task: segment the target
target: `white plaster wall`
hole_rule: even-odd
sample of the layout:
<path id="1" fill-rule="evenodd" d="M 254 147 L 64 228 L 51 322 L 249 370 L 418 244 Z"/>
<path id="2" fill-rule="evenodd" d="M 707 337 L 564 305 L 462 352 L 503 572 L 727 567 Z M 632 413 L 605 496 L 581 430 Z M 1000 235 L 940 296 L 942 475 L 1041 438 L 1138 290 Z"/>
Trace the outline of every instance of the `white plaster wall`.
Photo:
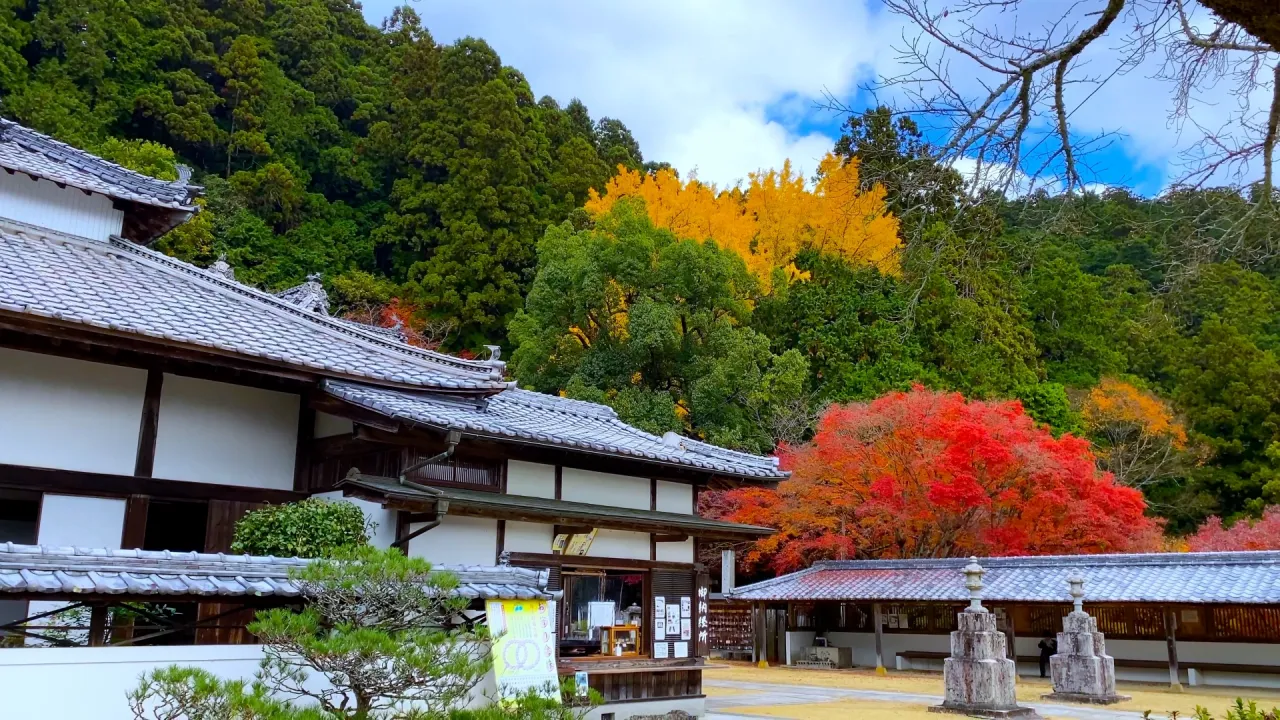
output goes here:
<path id="1" fill-rule="evenodd" d="M 344 498 L 342 491 L 333 491 L 324 493 L 317 493 L 315 496 L 331 500 L 350 502 L 361 509 L 367 519 L 375 525 L 370 537 L 370 544 L 378 548 L 389 548 L 395 540 L 396 524 L 395 512 L 384 508 L 379 504 L 355 498 Z"/>
<path id="2" fill-rule="evenodd" d="M 549 524 L 513 521 L 507 521 L 504 538 L 504 550 L 512 552 L 551 553 L 551 546 L 554 539 L 553 532 L 553 526 Z"/>
<path id="3" fill-rule="evenodd" d="M 102 473 L 132 475 L 134 470 L 147 371 L 0 348 L 0 447 L 0 463 Z"/>
<path id="4" fill-rule="evenodd" d="M 112 199 L 99 194 L 88 194 L 71 187 L 60 188 L 57 184 L 45 179 L 34 181 L 26 174 L 0 171 L 0 216 L 63 233 L 99 240 L 104 240 L 121 232 L 124 216 L 123 211 L 114 209 Z"/>
<path id="5" fill-rule="evenodd" d="M 508 460 L 507 465 L 507 494 L 545 498 L 555 498 L 555 467 L 551 465 L 540 464 L 513 460 Z"/>
<path id="6" fill-rule="evenodd" d="M 694 495 L 692 485 L 659 480 L 656 483 L 656 496 L 655 509 L 659 511 L 686 514 L 694 514 L 693 499 Z"/>
<path id="7" fill-rule="evenodd" d="M 350 419 L 344 418 L 321 412 L 316 412 L 313 437 L 320 438 L 341 435 L 350 435 L 354 429 L 353 423 Z"/>
<path id="8" fill-rule="evenodd" d="M 158 478 L 288 490 L 292 490 L 300 399 L 296 395 L 165 374 L 161 396 L 154 473 Z"/>
<path id="9" fill-rule="evenodd" d="M 562 470 L 562 500 L 646 510 L 650 509 L 650 480 L 646 478 L 627 476 L 568 468 Z"/>
<path id="10" fill-rule="evenodd" d="M 659 561 L 689 563 L 694 563 L 694 543 L 692 537 L 682 542 L 677 543 L 667 542 L 656 543 L 655 559 Z"/>
<path id="11" fill-rule="evenodd" d="M 494 565 L 496 561 L 497 521 L 493 519 L 446 515 L 440 525 L 411 540 L 409 552 L 410 557 L 422 557 L 434 564 L 455 565 Z M 410 531 L 418 529 L 421 525 L 411 525 Z"/>
<path id="12" fill-rule="evenodd" d="M 1178 652 L 1183 683 L 1188 682 L 1187 669 L 1194 668 L 1196 662 L 1280 666 L 1280 644 L 1250 643 L 1215 643 L 1178 641 Z M 896 653 L 906 651 L 950 652 L 949 637 L 945 635 L 885 634 L 883 638 L 885 667 L 896 667 Z M 1106 639 L 1107 652 L 1116 659 L 1167 661 L 1167 649 L 1164 641 Z M 827 641 L 834 646 L 854 648 L 854 665 L 875 667 L 874 633 L 826 632 Z M 1280 675 L 1210 672 L 1201 673 L 1201 684 L 1230 685 L 1246 687 L 1280 687 Z M 1117 667 L 1117 678 L 1128 681 L 1168 683 L 1167 669 L 1129 668 Z M 1020 656 L 1038 656 L 1038 638 L 1017 637 L 1017 649 Z M 942 671 L 942 660 L 911 660 L 911 669 Z M 1018 670 L 1021 675 L 1038 675 L 1038 664 L 1034 662 L 1020 662 Z"/>
<path id="13" fill-rule="evenodd" d="M 126 501 L 122 499 L 73 496 L 45 493 L 42 498 L 38 543 L 42 545 L 119 549 L 122 537 Z"/>
<path id="14" fill-rule="evenodd" d="M 598 529 L 597 535 L 587 553 L 587 557 L 606 558 L 615 558 L 648 560 L 650 556 L 650 536 L 646 533 L 606 529 Z"/>
<path id="15" fill-rule="evenodd" d="M 104 647 L 0 649 L 0 696 L 3 700 L 3 717 L 20 719 L 134 720 L 125 694 L 137 687 L 141 675 L 171 665 L 200 667 L 223 679 L 252 679 L 263 657 L 261 645 L 206 645 L 199 646 Z M 478 706 L 497 689 L 491 671 L 472 692 L 470 706 Z M 306 685 L 318 689 L 326 685 L 319 676 L 313 675 Z"/>

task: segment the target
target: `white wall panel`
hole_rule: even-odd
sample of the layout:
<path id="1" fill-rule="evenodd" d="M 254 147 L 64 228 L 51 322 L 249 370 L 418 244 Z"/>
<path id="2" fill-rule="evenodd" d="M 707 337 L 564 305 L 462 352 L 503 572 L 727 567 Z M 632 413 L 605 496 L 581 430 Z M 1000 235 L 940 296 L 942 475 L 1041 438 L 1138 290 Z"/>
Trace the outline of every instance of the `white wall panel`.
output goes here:
<path id="1" fill-rule="evenodd" d="M 507 521 L 504 538 L 504 549 L 511 552 L 550 553 L 553 539 L 553 526 L 548 524 L 513 521 Z"/>
<path id="2" fill-rule="evenodd" d="M 69 187 L 61 188 L 56 184 L 45 179 L 33 180 L 27 174 L 0 171 L 0 216 L 63 233 L 98 240 L 104 240 L 121 232 L 124 215 L 122 211 L 114 209 L 111 198 L 97 194 L 86 194 L 80 190 Z"/>
<path id="3" fill-rule="evenodd" d="M 321 412 L 316 412 L 313 437 L 320 438 L 341 435 L 350 435 L 354 428 L 353 423 L 350 419 L 344 418 Z"/>
<path id="4" fill-rule="evenodd" d="M 532 497 L 555 498 L 555 466 L 514 460 L 509 460 L 507 464 L 507 494 Z"/>
<path id="5" fill-rule="evenodd" d="M 131 475 L 134 471 L 147 371 L 0 348 L 0 463 L 45 467 L 69 470 Z"/>
<path id="6" fill-rule="evenodd" d="M 689 563 L 694 563 L 694 543 L 692 537 L 682 542 L 677 543 L 667 542 L 656 543 L 655 559 L 659 561 Z"/>
<path id="7" fill-rule="evenodd" d="M 300 399 L 296 395 L 165 374 L 161 396 L 154 476 L 168 479 L 292 490 Z"/>
<path id="8" fill-rule="evenodd" d="M 659 480 L 656 483 L 656 499 L 655 508 L 659 511 L 686 514 L 692 514 L 696 511 L 693 505 L 693 485 Z"/>
<path id="9" fill-rule="evenodd" d="M 650 479 L 569 468 L 564 468 L 562 472 L 562 492 L 561 499 L 565 500 L 628 508 L 648 510 L 650 506 Z"/>
<path id="10" fill-rule="evenodd" d="M 61 495 L 46 493 L 42 499 L 38 536 L 38 542 L 42 545 L 119 549 L 122 537 L 126 501 L 122 499 Z"/>
<path id="11" fill-rule="evenodd" d="M 648 533 L 606 529 L 599 529 L 597 534 L 587 554 L 588 557 L 603 558 L 617 558 L 647 560 L 650 558 L 650 537 Z"/>
<path id="12" fill-rule="evenodd" d="M 493 519 L 446 515 L 440 525 L 411 540 L 409 553 L 411 557 L 422 557 L 434 564 L 455 565 L 496 565 L 497 521 Z M 411 525 L 410 531 L 417 530 L 421 525 Z"/>

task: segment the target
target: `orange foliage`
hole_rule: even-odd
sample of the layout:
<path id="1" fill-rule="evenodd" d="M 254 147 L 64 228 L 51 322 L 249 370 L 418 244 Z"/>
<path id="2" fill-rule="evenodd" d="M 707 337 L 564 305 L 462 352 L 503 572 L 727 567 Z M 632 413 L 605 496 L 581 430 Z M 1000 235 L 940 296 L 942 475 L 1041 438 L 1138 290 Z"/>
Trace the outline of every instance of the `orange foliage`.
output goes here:
<path id="1" fill-rule="evenodd" d="M 750 270 L 767 284 L 774 268 L 786 268 L 794 276 L 793 259 L 800 250 L 811 247 L 843 257 L 856 264 L 872 264 L 887 272 L 897 271 L 898 221 L 885 207 L 885 190 L 879 185 L 867 192 L 860 192 L 857 160 L 844 162 L 829 153 L 819 165 L 819 177 L 812 191 L 787 160 L 781 171 L 753 172 L 745 192 L 738 188 L 722 191 L 693 179 L 682 183 L 670 169 L 648 174 L 620 169 L 606 187 L 603 196 L 592 190 L 585 209 L 597 216 L 607 213 L 619 198 L 635 196 L 643 198 L 654 225 L 669 229 L 679 237 L 700 240 L 712 239 L 742 256 Z"/>
<path id="2" fill-rule="evenodd" d="M 938 557 L 947 556 L 1065 554 L 1153 550 L 1161 547 L 1159 523 L 1145 516 L 1145 502 L 1141 492 L 1115 484 L 1110 474 L 1097 470 L 1087 442 L 1068 434 L 1058 438 L 1028 417 L 1016 401 L 982 402 L 917 387 L 910 392 L 889 394 L 870 402 L 831 407 L 823 416 L 812 443 L 782 451 L 782 461 L 794 474 L 775 491 L 758 488 L 733 489 L 705 505 L 727 520 L 776 527 L 777 534 L 756 542 L 744 556 L 746 565 L 787 573 L 824 559 Z"/>
<path id="3" fill-rule="evenodd" d="M 1139 389 L 1131 384 L 1111 378 L 1103 378 L 1101 382 L 1091 390 L 1081 412 L 1089 429 L 1099 429 L 1109 424 L 1132 424 L 1148 435 L 1168 437 L 1177 448 L 1185 448 L 1187 440 L 1186 430 L 1175 418 L 1169 406 L 1153 394 Z"/>

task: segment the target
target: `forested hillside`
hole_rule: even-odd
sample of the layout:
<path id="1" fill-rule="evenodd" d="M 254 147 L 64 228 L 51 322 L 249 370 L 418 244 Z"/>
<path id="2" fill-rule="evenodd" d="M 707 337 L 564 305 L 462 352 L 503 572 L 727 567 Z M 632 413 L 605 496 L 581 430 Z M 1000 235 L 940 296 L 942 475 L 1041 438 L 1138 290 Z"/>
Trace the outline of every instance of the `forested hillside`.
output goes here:
<path id="1" fill-rule="evenodd" d="M 161 249 L 203 266 L 224 253 L 241 281 L 276 290 L 320 272 L 337 311 L 388 321 L 390 307 L 428 341 L 462 353 L 493 343 L 513 349 L 512 372 L 525 387 L 609 403 L 626 419 L 652 431 L 675 430 L 761 453 L 810 439 L 823 408 L 922 385 L 980 400 L 1015 399 L 1055 434 L 1088 438 L 1099 466 L 1142 494 L 1171 531 L 1190 531 L 1210 515 L 1255 516 L 1280 500 L 1280 272 L 1273 203 L 1227 190 L 1176 190 L 1150 200 L 1117 190 L 1084 196 L 974 197 L 910 122 L 879 110 L 853 116 L 814 178 L 784 166 L 731 190 L 710 188 L 646 160 L 622 120 L 591 117 L 583 103 L 542 98 L 481 39 L 438 44 L 409 7 L 373 28 L 354 4 L 335 0 L 204 3 L 194 0 L 12 0 L 0 4 L 0 113 L 140 170 L 171 177 L 176 161 L 193 166 L 208 195 L 204 213 L 158 242 Z"/>

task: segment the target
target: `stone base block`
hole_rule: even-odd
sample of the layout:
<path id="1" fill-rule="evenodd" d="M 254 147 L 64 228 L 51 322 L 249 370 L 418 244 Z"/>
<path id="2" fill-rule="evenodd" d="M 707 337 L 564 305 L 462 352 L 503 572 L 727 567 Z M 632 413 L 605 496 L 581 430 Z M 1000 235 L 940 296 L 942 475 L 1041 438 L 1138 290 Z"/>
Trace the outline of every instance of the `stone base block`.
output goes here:
<path id="1" fill-rule="evenodd" d="M 1040 720 L 1041 716 L 1032 708 L 1019 707 L 997 710 L 971 706 L 949 705 L 936 705 L 928 707 L 928 712 L 962 715 L 970 717 L 976 717 L 997 719 Z"/>
<path id="2" fill-rule="evenodd" d="M 1041 696 L 1041 700 L 1086 704 L 1107 705 L 1130 700 L 1132 696 L 1122 695 L 1110 695 L 1104 696 L 1073 693 L 1066 693 L 1054 692 L 1056 693 L 1045 694 Z"/>

